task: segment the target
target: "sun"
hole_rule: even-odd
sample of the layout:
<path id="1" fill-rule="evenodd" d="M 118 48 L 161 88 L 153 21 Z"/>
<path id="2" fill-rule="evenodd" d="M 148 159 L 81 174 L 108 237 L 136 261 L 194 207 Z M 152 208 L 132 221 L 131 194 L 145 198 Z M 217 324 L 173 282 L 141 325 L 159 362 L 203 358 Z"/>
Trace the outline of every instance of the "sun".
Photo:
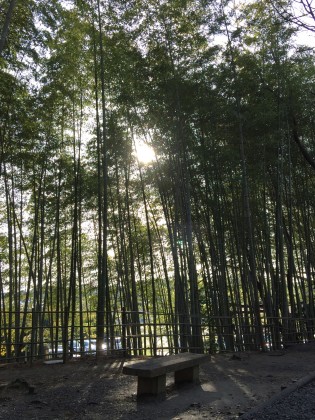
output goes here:
<path id="1" fill-rule="evenodd" d="M 135 142 L 135 149 L 134 154 L 138 161 L 144 165 L 148 165 L 153 162 L 156 158 L 156 156 L 153 148 L 146 143 L 142 140 L 138 138 Z"/>

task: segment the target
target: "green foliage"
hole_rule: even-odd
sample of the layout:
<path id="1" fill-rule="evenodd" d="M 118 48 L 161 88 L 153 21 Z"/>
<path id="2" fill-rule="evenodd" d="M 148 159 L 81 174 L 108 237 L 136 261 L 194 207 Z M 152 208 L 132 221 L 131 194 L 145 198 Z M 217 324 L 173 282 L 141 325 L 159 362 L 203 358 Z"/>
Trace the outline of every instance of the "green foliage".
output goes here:
<path id="1" fill-rule="evenodd" d="M 245 2 L 235 11 L 232 2 L 179 0 L 168 2 L 149 1 L 73 2 L 35 0 L 17 3 L 0 67 L 0 259 L 2 263 L 0 297 L 12 314 L 6 325 L 13 324 L 13 308 L 26 312 L 33 306 L 39 311 L 38 326 L 45 321 L 56 328 L 66 321 L 65 308 L 69 310 L 69 328 L 80 325 L 75 334 L 82 334 L 82 323 L 90 322 L 90 330 L 96 333 L 95 316 L 101 284 L 105 284 L 106 306 L 104 316 L 112 328 L 119 320 L 121 305 L 133 311 L 134 323 L 139 321 L 138 310 L 148 311 L 156 322 L 157 312 L 163 322 L 170 322 L 183 341 L 190 335 L 183 326 L 188 320 L 197 337 L 201 315 L 211 327 L 210 347 L 215 345 L 213 336 L 233 347 L 233 334 L 218 318 L 232 319 L 238 334 L 242 337 L 242 328 L 259 322 L 261 305 L 265 319 L 271 322 L 278 316 L 287 317 L 302 309 L 302 301 L 310 305 L 310 316 L 314 315 L 313 295 L 314 189 L 311 173 L 292 138 L 295 131 L 314 159 L 314 101 L 315 83 L 314 50 L 296 46 L 294 39 L 297 28 L 284 20 L 269 2 Z M 156 160 L 144 166 L 135 155 L 135 143 L 144 141 L 155 150 Z M 5 11 L 7 2 L 0 1 L 0 11 Z M 78 314 L 83 309 L 87 311 L 82 319 Z M 1 12 L 0 27 L 5 22 Z"/>

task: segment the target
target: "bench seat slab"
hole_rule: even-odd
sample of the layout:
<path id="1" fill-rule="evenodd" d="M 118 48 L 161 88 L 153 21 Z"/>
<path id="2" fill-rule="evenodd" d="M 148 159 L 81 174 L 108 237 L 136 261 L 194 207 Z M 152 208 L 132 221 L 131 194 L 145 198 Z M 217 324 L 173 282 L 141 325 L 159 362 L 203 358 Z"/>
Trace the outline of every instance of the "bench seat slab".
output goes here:
<path id="1" fill-rule="evenodd" d="M 166 373 L 174 372 L 175 383 L 178 384 L 185 382 L 199 383 L 199 364 L 203 363 L 209 360 L 209 356 L 198 354 L 182 353 L 177 355 L 160 358 L 152 358 L 128 364 L 123 367 L 123 374 L 133 375 L 138 377 L 138 382 L 137 395 L 140 396 L 146 394 L 157 395 L 166 393 Z"/>
<path id="2" fill-rule="evenodd" d="M 146 377 L 150 377 L 159 376 L 163 374 L 196 366 L 209 360 L 209 356 L 205 355 L 188 353 L 181 353 L 181 354 L 159 358 L 150 358 L 150 359 L 133 362 L 123 366 L 123 373 L 130 375 Z"/>

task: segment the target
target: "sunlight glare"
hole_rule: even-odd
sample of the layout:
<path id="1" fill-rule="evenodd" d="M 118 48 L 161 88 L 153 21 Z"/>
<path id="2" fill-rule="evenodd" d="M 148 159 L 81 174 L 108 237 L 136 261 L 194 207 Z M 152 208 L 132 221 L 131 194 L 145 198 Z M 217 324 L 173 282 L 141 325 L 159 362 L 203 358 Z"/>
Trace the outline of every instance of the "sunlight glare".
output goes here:
<path id="1" fill-rule="evenodd" d="M 135 146 L 135 156 L 139 162 L 145 165 L 147 165 L 151 163 L 155 160 L 156 156 L 153 148 L 139 139 L 137 139 Z"/>

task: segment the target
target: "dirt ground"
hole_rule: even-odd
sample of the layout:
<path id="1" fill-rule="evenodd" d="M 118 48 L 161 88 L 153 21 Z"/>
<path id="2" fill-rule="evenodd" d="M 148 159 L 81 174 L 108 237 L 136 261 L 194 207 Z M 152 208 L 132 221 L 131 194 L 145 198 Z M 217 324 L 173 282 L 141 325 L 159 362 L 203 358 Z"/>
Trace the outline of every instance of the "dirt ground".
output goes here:
<path id="1" fill-rule="evenodd" d="M 166 419 L 170 420 L 207 419 L 236 419 L 251 408 L 260 404 L 294 382 L 315 370 L 315 343 L 302 345 L 295 345 L 283 351 L 263 353 L 228 353 L 211 356 L 211 360 L 200 367 L 200 385 L 185 384 L 178 388 L 174 385 L 172 375 L 167 376 L 167 395 L 163 398 L 148 397 L 140 400 L 136 398 L 137 381 L 135 377 L 122 374 L 122 367 L 126 360 L 117 358 L 76 360 L 63 364 L 45 364 L 39 361 L 31 367 L 26 365 L 0 365 L 0 419 L 89 419 L 93 420 L 120 419 Z"/>

